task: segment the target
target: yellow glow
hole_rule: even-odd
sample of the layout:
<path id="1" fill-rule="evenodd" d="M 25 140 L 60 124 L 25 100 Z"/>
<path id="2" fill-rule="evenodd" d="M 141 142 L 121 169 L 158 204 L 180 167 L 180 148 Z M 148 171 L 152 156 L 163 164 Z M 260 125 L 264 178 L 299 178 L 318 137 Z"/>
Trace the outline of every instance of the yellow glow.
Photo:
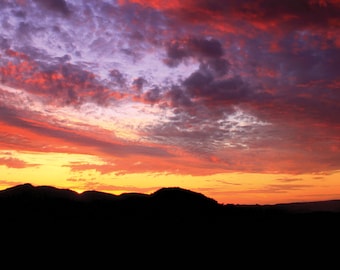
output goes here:
<path id="1" fill-rule="evenodd" d="M 7 156 L 10 152 L 12 158 L 17 158 L 27 163 L 30 166 L 23 168 L 9 168 L 4 165 L 0 165 L 0 188 L 4 189 L 17 184 L 29 182 L 34 185 L 50 185 L 60 188 L 68 188 L 78 192 L 89 190 L 94 190 L 111 193 L 116 195 L 128 192 L 138 192 L 147 194 L 153 192 L 162 187 L 180 187 L 201 193 L 222 203 L 245 204 L 273 204 L 277 203 L 336 199 L 340 197 L 339 171 L 330 174 L 316 175 L 307 174 L 301 175 L 273 174 L 235 173 L 215 174 L 207 176 L 198 176 L 169 174 L 147 173 L 120 174 L 116 172 L 102 173 L 94 169 L 82 170 L 71 170 L 71 165 L 78 164 L 89 164 L 102 165 L 106 163 L 94 156 L 88 155 L 52 153 L 36 153 L 28 152 L 6 151 Z"/>

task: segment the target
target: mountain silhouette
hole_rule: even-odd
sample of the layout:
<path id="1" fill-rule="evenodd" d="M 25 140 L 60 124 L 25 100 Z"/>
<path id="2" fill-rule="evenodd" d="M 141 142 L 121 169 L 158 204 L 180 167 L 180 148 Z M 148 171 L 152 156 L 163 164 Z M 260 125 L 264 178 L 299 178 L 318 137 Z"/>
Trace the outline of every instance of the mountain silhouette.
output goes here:
<path id="1" fill-rule="evenodd" d="M 107 257 L 106 264 L 125 256 L 128 264 L 136 260 L 156 260 L 167 265 L 182 265 L 184 261 L 191 263 L 188 267 L 199 266 L 202 260 L 207 260 L 209 269 L 218 268 L 222 264 L 235 259 L 239 265 L 247 261 L 236 259 L 256 255 L 257 260 L 265 256 L 281 256 L 287 251 L 283 248 L 289 245 L 289 257 L 285 259 L 290 261 L 292 253 L 323 251 L 330 247 L 329 242 L 336 243 L 340 237 L 339 231 L 340 221 L 340 200 L 268 205 L 250 205 L 222 204 L 202 194 L 178 187 L 164 187 L 150 194 L 134 193 L 125 193 L 117 195 L 91 190 L 78 193 L 68 189 L 61 189 L 50 186 L 35 186 L 28 183 L 0 190 L 0 232 L 2 232 L 2 245 L 7 253 L 14 254 L 43 254 L 48 257 L 52 251 L 56 254 L 53 263 L 58 262 L 62 256 L 78 262 L 79 257 L 85 262 L 96 257 L 96 268 Z M 159 268 L 167 268 L 162 264 Z M 315 243 L 323 249 L 318 249 Z M 294 259 L 299 259 L 301 254 Z"/>
<path id="2" fill-rule="evenodd" d="M 215 200 L 200 193 L 178 187 L 164 187 L 150 194 L 134 193 L 125 193 L 118 195 L 91 190 L 80 193 L 67 189 L 62 189 L 50 186 L 37 186 L 28 183 L 0 190 L 0 209 L 4 220 L 13 220 L 25 217 L 32 217 L 32 219 L 60 218 L 71 219 L 99 219 L 103 218 L 118 221 L 135 218 L 147 220 L 168 219 L 180 219 L 188 221 L 192 219 L 199 219 L 207 221 L 216 220 L 223 221 L 227 219 L 240 220 L 252 219 L 258 221 L 297 217 L 309 218 L 320 215 L 327 216 L 334 218 L 340 216 L 340 200 L 335 200 L 308 202 L 285 203 L 270 205 L 255 205 L 221 204 Z"/>
<path id="3" fill-rule="evenodd" d="M 96 191 L 86 191 L 79 194 L 69 189 L 61 189 L 50 186 L 36 186 L 26 183 L 0 191 L 0 208 L 3 214 L 13 219 L 25 216 L 31 216 L 35 218 L 92 218 L 112 218 L 116 219 L 129 217 L 148 218 L 164 218 L 168 216 L 175 217 L 189 217 L 209 214 L 220 206 L 216 201 L 199 193 L 177 187 L 163 188 L 151 194 L 131 193 L 125 193 L 117 195 Z"/>

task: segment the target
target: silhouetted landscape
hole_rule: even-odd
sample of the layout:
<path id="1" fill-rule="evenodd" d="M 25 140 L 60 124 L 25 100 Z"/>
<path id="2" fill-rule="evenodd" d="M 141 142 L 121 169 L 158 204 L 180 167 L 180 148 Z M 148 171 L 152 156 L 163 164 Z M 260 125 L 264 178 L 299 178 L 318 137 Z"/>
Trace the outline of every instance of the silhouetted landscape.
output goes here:
<path id="1" fill-rule="evenodd" d="M 38 242 L 41 251 L 56 245 L 63 246 L 63 250 L 91 250 L 95 253 L 109 246 L 110 250 L 119 248 L 120 252 L 146 253 L 151 252 L 162 253 L 162 250 L 174 247 L 173 252 L 184 255 L 188 251 L 211 256 L 225 256 L 224 252 L 229 249 L 239 249 L 242 253 L 259 252 L 258 245 L 267 252 L 274 252 L 278 248 L 289 245 L 291 250 L 307 249 L 315 249 L 315 243 L 327 246 L 338 238 L 340 221 L 340 200 L 268 205 L 244 205 L 222 204 L 199 193 L 177 187 L 162 188 L 151 194 L 128 193 L 116 195 L 95 191 L 87 191 L 79 193 L 66 189 L 60 189 L 49 186 L 34 186 L 30 184 L 23 184 L 0 191 L 0 205 L 2 230 L 16 249 L 18 241 L 27 246 Z"/>
<path id="2" fill-rule="evenodd" d="M 221 224 L 240 224 L 251 221 L 253 225 L 276 221 L 285 222 L 292 220 L 296 222 L 307 222 L 321 218 L 325 220 L 337 220 L 340 216 L 340 200 L 287 203 L 268 205 L 221 204 L 205 195 L 178 187 L 162 188 L 151 194 L 133 193 L 125 193 L 118 195 L 95 191 L 87 191 L 80 193 L 67 189 L 60 189 L 50 186 L 34 186 L 29 183 L 8 188 L 0 191 L 0 208 L 3 222 L 8 224 L 25 221 L 29 224 L 34 222 L 49 221 L 60 222 L 64 221 L 73 222 L 95 222 L 99 221 L 112 222 L 116 224 L 127 222 L 132 220 L 140 222 L 179 222 L 186 223 L 195 222 L 198 226 L 200 221 L 205 224 L 214 223 Z"/>

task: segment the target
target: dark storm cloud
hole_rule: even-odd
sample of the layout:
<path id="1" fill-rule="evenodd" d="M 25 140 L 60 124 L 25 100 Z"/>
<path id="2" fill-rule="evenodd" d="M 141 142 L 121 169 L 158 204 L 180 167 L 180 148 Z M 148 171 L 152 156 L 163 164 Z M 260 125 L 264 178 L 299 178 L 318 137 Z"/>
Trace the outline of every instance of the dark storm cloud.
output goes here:
<path id="1" fill-rule="evenodd" d="M 336 48 L 330 48 L 318 49 L 322 46 L 318 43 L 308 42 L 311 37 L 308 33 L 291 35 L 287 36 L 281 49 L 273 54 L 265 50 L 258 50 L 259 46 L 258 42 L 249 42 L 247 49 L 249 51 L 248 58 L 250 63 L 244 74 L 247 80 L 258 86 L 257 90 L 253 92 L 247 104 L 254 112 L 271 121 L 277 121 L 279 117 L 280 119 L 288 122 L 300 118 L 321 122 L 332 123 L 339 121 L 334 116 L 339 114 L 339 108 L 335 105 L 339 102 L 340 96 L 338 93 L 336 83 L 339 79 L 339 75 L 337 71 L 340 67 L 340 62 L 335 60 L 340 57 L 340 50 Z"/>
<path id="2" fill-rule="evenodd" d="M 215 77 L 218 77 L 226 75 L 230 67 L 230 64 L 228 60 L 221 58 L 214 58 L 216 59 L 211 59 L 207 61 L 203 64 L 201 69 L 205 69 Z"/>
<path id="3" fill-rule="evenodd" d="M 177 10 L 171 10 L 172 13 L 183 19 L 197 23 L 198 22 L 206 23 L 208 21 L 220 22 L 234 20 L 241 26 L 244 22 L 249 22 L 257 27 L 270 28 L 279 24 L 286 30 L 290 30 L 297 27 L 303 29 L 313 27 L 323 27 L 332 26 L 333 22 L 339 18 L 340 14 L 340 6 L 338 1 L 330 1 L 290 0 L 284 1 L 262 0 L 253 1 L 249 0 L 242 1 L 236 0 L 223 1 L 217 0 L 203 0 L 195 1 L 186 1 L 181 3 Z M 267 24 L 262 26 L 260 23 Z"/>
<path id="4" fill-rule="evenodd" d="M 0 37 L 0 49 L 2 50 L 6 50 L 10 48 L 10 44 L 9 40 L 1 36 Z"/>
<path id="5" fill-rule="evenodd" d="M 158 103 L 162 98 L 161 94 L 161 90 L 157 87 L 155 87 L 148 90 L 143 94 L 142 99 L 144 102 L 152 104 Z"/>
<path id="6" fill-rule="evenodd" d="M 169 102 L 170 107 L 187 107 L 191 105 L 192 105 L 192 103 L 190 99 L 187 95 L 180 87 L 174 86 L 165 94 L 165 97 Z"/>
<path id="7" fill-rule="evenodd" d="M 177 40 L 173 40 L 167 43 L 166 46 L 167 60 L 166 58 L 164 62 L 169 66 L 174 67 L 178 66 L 185 58 L 190 57 L 194 57 L 199 59 L 203 59 L 208 58 L 217 59 L 223 56 L 224 52 L 221 44 L 218 40 L 214 39 L 200 38 L 188 38 L 190 39 Z"/>
<path id="8" fill-rule="evenodd" d="M 110 79 L 111 78 L 113 82 L 113 83 L 121 87 L 125 87 L 126 85 L 126 79 L 125 79 L 123 74 L 118 70 L 116 69 L 114 69 L 109 72 Z"/>
<path id="9" fill-rule="evenodd" d="M 171 67 L 175 67 L 179 65 L 182 61 L 185 58 L 190 56 L 188 49 L 186 48 L 187 47 L 182 45 L 178 42 L 171 42 L 167 45 L 166 49 L 167 55 L 167 59 L 164 60 L 165 64 L 166 64 Z"/>
<path id="10" fill-rule="evenodd" d="M 51 11 L 58 12 L 59 12 L 64 15 L 69 15 L 70 11 L 65 0 L 32 0 L 37 3 L 43 7 Z"/>
<path id="11" fill-rule="evenodd" d="M 174 85 L 163 95 L 164 99 L 168 100 L 170 107 L 187 107 L 188 111 L 192 111 L 192 107 L 197 105 L 210 107 L 213 111 L 217 109 L 212 106 L 222 106 L 226 112 L 230 110 L 229 106 L 237 105 L 248 100 L 253 95 L 255 95 L 256 88 L 251 86 L 240 76 L 232 76 L 224 77 L 228 72 L 231 66 L 228 60 L 220 58 L 221 54 L 208 54 L 215 57 L 207 60 L 202 60 L 198 69 L 186 78 L 184 78 L 180 85 Z"/>
<path id="12" fill-rule="evenodd" d="M 138 77 L 138 78 L 133 80 L 132 84 L 135 90 L 139 92 L 143 90 L 144 85 L 147 84 L 147 80 L 142 77 Z"/>
<path id="13" fill-rule="evenodd" d="M 23 10 L 19 9 L 17 10 L 13 10 L 12 13 L 13 15 L 19 18 L 25 18 L 26 16 L 26 12 Z"/>
<path id="14" fill-rule="evenodd" d="M 170 107 L 177 107 L 182 106 L 186 107 L 193 105 L 192 100 L 195 100 L 195 103 L 203 103 L 207 105 L 224 105 L 237 104 L 245 100 L 250 93 L 250 89 L 241 77 L 237 76 L 226 78 L 222 77 L 227 75 L 231 65 L 227 59 L 223 58 L 224 52 L 221 42 L 215 39 L 201 38 L 188 38 L 190 39 L 175 40 L 168 43 L 166 49 L 168 58 L 164 61 L 168 66 L 175 67 L 186 58 L 191 57 L 196 59 L 200 64 L 198 70 L 192 73 L 189 77 L 184 79 L 181 85 L 172 87 L 163 97 L 170 100 Z"/>
<path id="15" fill-rule="evenodd" d="M 196 55 L 205 57 L 214 58 L 218 58 L 223 56 L 223 51 L 221 43 L 217 40 L 213 39 L 200 39 L 194 38 L 196 39 L 190 39 L 188 43 L 189 49 L 190 50 Z"/>
<path id="16" fill-rule="evenodd" d="M 21 41 L 28 40 L 30 40 L 33 33 L 37 31 L 38 30 L 29 24 L 30 23 L 24 22 L 20 22 L 17 29 L 17 37 L 21 39 Z"/>
<path id="17" fill-rule="evenodd" d="M 219 80 L 213 80 L 212 76 L 202 74 L 201 72 L 195 72 L 188 77 L 183 83 L 192 98 L 196 98 L 201 100 L 208 105 L 231 104 L 236 104 L 240 103 L 248 98 L 251 93 L 252 89 L 239 77 L 233 77 L 229 79 Z"/>

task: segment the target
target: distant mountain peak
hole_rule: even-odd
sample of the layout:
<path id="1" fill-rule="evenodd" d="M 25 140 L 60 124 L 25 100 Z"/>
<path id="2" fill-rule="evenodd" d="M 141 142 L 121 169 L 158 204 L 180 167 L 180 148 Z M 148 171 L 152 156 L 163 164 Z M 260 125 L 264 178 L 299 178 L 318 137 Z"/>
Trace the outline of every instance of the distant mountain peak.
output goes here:
<path id="1" fill-rule="evenodd" d="M 157 198 L 161 198 L 163 200 L 167 200 L 176 201 L 180 202 L 189 201 L 192 203 L 198 203 L 214 204 L 218 205 L 217 201 L 202 194 L 201 193 L 179 187 L 175 186 L 177 187 L 163 187 L 151 194 L 151 197 Z"/>
<path id="2" fill-rule="evenodd" d="M 25 184 L 20 184 L 12 187 L 6 188 L 5 191 L 23 190 L 30 190 L 34 188 L 34 186 L 30 183 L 23 183 Z"/>
<path id="3" fill-rule="evenodd" d="M 47 185 L 41 185 L 35 186 L 30 183 L 23 183 L 25 184 L 20 184 L 0 191 L 0 195 L 3 197 L 19 197 L 34 198 L 59 199 L 75 199 L 78 193 L 69 189 L 63 189 Z"/>

